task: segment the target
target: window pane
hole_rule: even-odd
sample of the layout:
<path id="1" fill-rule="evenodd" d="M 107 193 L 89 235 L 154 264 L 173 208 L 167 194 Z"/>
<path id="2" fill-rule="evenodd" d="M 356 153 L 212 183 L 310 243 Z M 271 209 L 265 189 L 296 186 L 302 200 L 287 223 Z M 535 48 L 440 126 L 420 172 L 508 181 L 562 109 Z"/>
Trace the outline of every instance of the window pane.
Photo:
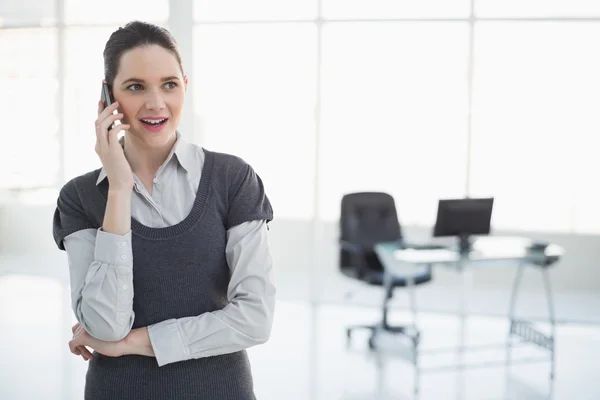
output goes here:
<path id="1" fill-rule="evenodd" d="M 392 0 L 323 0 L 323 11 L 324 17 L 334 19 L 359 18 L 403 18 L 426 17 L 434 18 L 467 17 L 470 11 L 470 0 L 404 0 L 404 1 Z"/>
<path id="2" fill-rule="evenodd" d="M 169 15 L 169 0 L 129 0 L 125 1 L 121 0 L 65 0 L 65 5 L 66 23 L 73 23 L 96 24 L 122 24 L 134 20 L 139 20 L 157 23 L 166 23 Z"/>
<path id="3" fill-rule="evenodd" d="M 472 195 L 495 195 L 494 227 L 511 229 L 563 231 L 573 229 L 574 207 L 580 217 L 576 226 L 583 223 L 584 217 L 593 216 L 594 204 L 600 203 L 600 194 L 590 188 L 600 164 L 591 149 L 596 148 L 600 123 L 597 118 L 599 106 L 600 79 L 597 72 L 600 68 L 600 51 L 594 42 L 600 33 L 600 24 L 548 23 L 481 23 L 477 25 L 475 38 L 476 70 L 474 82 Z M 595 229 L 600 230 L 600 221 L 596 211 L 594 221 Z"/>
<path id="4" fill-rule="evenodd" d="M 56 0 L 6 0 L 0 2 L 0 26 L 16 27 L 26 25 L 50 25 L 56 23 Z"/>
<path id="5" fill-rule="evenodd" d="M 588 113 L 584 119 L 589 125 L 583 128 L 580 122 L 576 124 L 582 129 L 571 140 L 578 140 L 577 151 L 577 157 L 573 163 L 572 174 L 574 190 L 572 195 L 573 201 L 573 223 L 572 230 L 577 233 L 586 234 L 600 234 L 600 191 L 595 183 L 598 179 L 598 171 L 600 171 L 600 160 L 598 156 L 598 150 L 600 146 L 599 124 L 597 120 L 590 123 L 593 116 L 597 116 L 600 105 L 597 96 L 600 85 L 597 74 L 599 65 L 596 61 L 594 75 L 586 75 L 592 83 L 597 98 L 590 99 L 590 103 L 585 105 Z M 590 87 L 589 96 L 592 88 Z"/>
<path id="6" fill-rule="evenodd" d="M 306 19 L 316 18 L 317 13 L 317 0 L 256 0 L 252 1 L 244 0 L 195 0 L 194 5 L 194 17 L 195 21 L 268 20 L 283 20 Z"/>
<path id="7" fill-rule="evenodd" d="M 102 166 L 94 149 L 96 140 L 94 122 L 97 117 L 97 103 L 100 98 L 101 82 L 104 77 L 103 57 L 102 53 L 107 40 L 116 27 L 100 28 L 67 28 L 66 33 L 66 75 L 64 91 L 66 99 L 64 113 L 65 141 L 65 172 L 68 179 L 90 171 Z"/>
<path id="8" fill-rule="evenodd" d="M 2 92 L 0 99 L 0 108 L 4 116 L 0 139 L 5 145 L 0 146 L 0 187 L 24 188 L 46 186 L 51 186 L 56 182 L 59 168 L 58 125 L 56 106 L 58 85 L 57 78 L 57 38 L 55 29 L 0 30 L 0 85 Z"/>
<path id="9" fill-rule="evenodd" d="M 395 197 L 401 223 L 430 225 L 434 222 L 438 199 L 464 195 L 466 166 L 466 115 L 468 27 L 466 23 L 403 23 L 377 24 L 350 23 L 327 25 L 323 35 L 323 95 L 320 204 L 323 218 L 334 219 L 339 218 L 340 202 L 343 194 L 356 191 L 386 191 Z"/>
<path id="10" fill-rule="evenodd" d="M 196 100 L 195 105 L 196 118 L 203 130 L 204 146 L 209 149 L 231 153 L 243 158 L 252 165 L 263 180 L 277 216 L 307 219 L 312 217 L 314 161 L 314 120 L 316 61 L 316 27 L 312 24 L 278 25 L 200 26 L 195 31 L 194 87 Z"/>
<path id="11" fill-rule="evenodd" d="M 562 17 L 577 16 L 581 17 L 600 16 L 600 2 L 596 0 L 593 1 L 589 0 L 476 0 L 475 3 L 477 16 L 482 17 Z"/>

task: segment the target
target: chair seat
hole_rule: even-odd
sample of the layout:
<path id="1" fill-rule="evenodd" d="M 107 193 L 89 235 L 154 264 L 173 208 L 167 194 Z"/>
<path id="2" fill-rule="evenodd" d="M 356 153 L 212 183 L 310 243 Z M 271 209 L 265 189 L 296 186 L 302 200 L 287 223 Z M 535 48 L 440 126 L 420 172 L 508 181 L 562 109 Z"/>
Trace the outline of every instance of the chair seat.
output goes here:
<path id="1" fill-rule="evenodd" d="M 356 271 L 352 269 L 343 269 L 343 274 L 354 279 L 358 279 L 368 284 L 372 285 L 383 286 L 384 273 L 382 271 L 368 270 L 364 271 L 360 277 L 356 275 Z M 430 269 L 421 273 L 413 275 L 414 283 L 416 285 L 422 284 L 432 280 L 432 273 Z M 407 277 L 395 277 L 392 281 L 392 287 L 405 287 L 408 283 Z"/>

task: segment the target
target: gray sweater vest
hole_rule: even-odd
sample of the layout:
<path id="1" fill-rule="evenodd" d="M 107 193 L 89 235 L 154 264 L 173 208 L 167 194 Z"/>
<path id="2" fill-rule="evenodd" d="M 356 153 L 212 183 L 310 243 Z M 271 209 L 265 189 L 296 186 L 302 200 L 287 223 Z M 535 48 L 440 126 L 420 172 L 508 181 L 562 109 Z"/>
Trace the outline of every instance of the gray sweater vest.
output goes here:
<path id="1" fill-rule="evenodd" d="M 169 319 L 187 317 L 221 309 L 227 305 L 227 290 L 230 274 L 225 255 L 227 229 L 244 222 L 254 220 L 272 220 L 273 213 L 261 180 L 251 167 L 238 157 L 205 150 L 206 157 L 194 205 L 189 215 L 178 224 L 163 228 L 149 228 L 132 218 L 132 232 L 135 322 L 133 328 L 143 327 Z M 239 400 L 254 399 L 252 375 L 246 351 L 178 362 L 159 367 L 154 358 L 141 356 L 108 357 L 98 354 L 90 361 L 86 377 L 85 398 L 89 400 L 152 399 L 169 400 L 192 399 Z M 58 247 L 64 251 L 63 240 L 67 235 L 82 229 L 98 228 L 102 225 L 108 191 L 108 179 L 96 187 L 96 182 L 100 169 L 71 180 L 62 188 L 54 217 L 53 234 Z"/>

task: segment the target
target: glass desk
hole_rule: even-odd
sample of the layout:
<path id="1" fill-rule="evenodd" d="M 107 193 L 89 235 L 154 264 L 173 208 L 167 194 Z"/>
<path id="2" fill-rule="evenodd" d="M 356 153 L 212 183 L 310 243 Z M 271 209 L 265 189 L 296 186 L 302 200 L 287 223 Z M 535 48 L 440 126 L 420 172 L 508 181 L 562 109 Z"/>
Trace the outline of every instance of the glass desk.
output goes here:
<path id="1" fill-rule="evenodd" d="M 384 283 L 386 290 L 390 288 L 393 277 L 406 277 L 409 281 L 406 289 L 409 291 L 410 305 L 413 321 L 412 330 L 399 334 L 410 340 L 399 341 L 398 345 L 404 347 L 397 353 L 416 367 L 414 392 L 419 393 L 419 347 L 420 331 L 417 325 L 417 309 L 414 283 L 409 278 L 415 275 L 415 268 L 441 267 L 453 270 L 461 274 L 463 279 L 460 310 L 461 326 L 461 338 L 465 336 L 467 309 L 467 294 L 470 288 L 470 270 L 497 267 L 512 267 L 517 269 L 510 296 L 509 313 L 510 326 L 507 342 L 501 345 L 506 347 L 507 360 L 503 364 L 511 362 L 512 339 L 516 338 L 526 344 L 531 344 L 548 351 L 550 356 L 542 359 L 551 362 L 550 380 L 554 380 L 555 368 L 555 323 L 553 299 L 548 271 L 549 267 L 561 259 L 565 251 L 561 247 L 553 244 L 543 247 L 531 247 L 533 243 L 530 239 L 517 237 L 494 237 L 490 236 L 481 238 L 474 242 L 470 252 L 462 254 L 450 248 L 432 249 L 408 248 L 396 242 L 382 243 L 375 246 L 375 251 L 384 268 Z M 547 302 L 550 328 L 550 334 L 544 333 L 534 327 L 534 322 L 515 318 L 515 309 L 523 272 L 526 267 L 538 269 L 541 273 Z M 491 363 L 466 365 L 457 364 L 441 368 L 461 368 L 501 364 Z M 459 347 L 449 350 L 462 352 L 475 349 L 465 346 L 463 342 Z M 522 360 L 518 362 L 540 362 L 542 358 Z"/>

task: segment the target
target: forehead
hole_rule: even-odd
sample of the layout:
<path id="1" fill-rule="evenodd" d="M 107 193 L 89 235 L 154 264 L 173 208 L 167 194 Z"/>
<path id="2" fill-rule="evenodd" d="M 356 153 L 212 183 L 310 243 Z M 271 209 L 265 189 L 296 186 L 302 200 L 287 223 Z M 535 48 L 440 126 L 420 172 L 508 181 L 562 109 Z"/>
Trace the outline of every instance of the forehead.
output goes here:
<path id="1" fill-rule="evenodd" d="M 170 76 L 181 76 L 181 71 L 178 62 L 174 54 L 168 50 L 158 45 L 147 45 L 134 48 L 123 53 L 119 62 L 119 67 L 115 80 L 121 81 L 133 77 L 149 81 L 154 80 L 159 80 L 163 77 Z"/>

